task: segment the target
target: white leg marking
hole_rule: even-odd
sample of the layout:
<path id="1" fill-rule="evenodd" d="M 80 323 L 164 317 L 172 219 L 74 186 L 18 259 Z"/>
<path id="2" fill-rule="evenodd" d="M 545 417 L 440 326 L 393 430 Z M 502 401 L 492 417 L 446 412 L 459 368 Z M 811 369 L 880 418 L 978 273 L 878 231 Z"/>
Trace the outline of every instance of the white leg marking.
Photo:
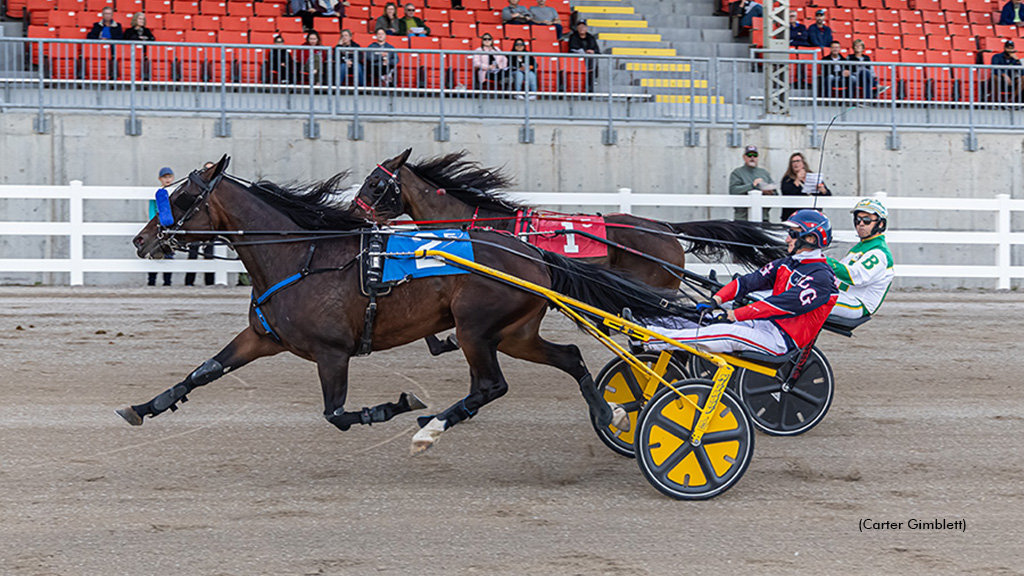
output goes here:
<path id="1" fill-rule="evenodd" d="M 612 409 L 612 420 L 611 425 L 616 428 L 624 432 L 629 432 L 631 425 L 628 412 L 619 404 L 609 403 L 609 405 Z"/>
<path id="2" fill-rule="evenodd" d="M 435 444 L 445 428 L 445 423 L 435 417 L 416 433 L 413 438 L 411 448 L 411 454 L 415 455 L 423 452 Z"/>

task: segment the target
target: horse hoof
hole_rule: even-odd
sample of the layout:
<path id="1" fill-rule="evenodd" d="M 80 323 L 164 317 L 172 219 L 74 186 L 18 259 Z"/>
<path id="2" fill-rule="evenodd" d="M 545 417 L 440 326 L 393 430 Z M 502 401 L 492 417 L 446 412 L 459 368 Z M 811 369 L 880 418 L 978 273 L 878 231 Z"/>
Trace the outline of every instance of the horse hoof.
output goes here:
<path id="1" fill-rule="evenodd" d="M 131 406 L 123 409 L 117 409 L 116 412 L 119 415 L 131 425 L 134 426 L 141 426 L 143 423 L 143 419 Z"/>
<path id="2" fill-rule="evenodd" d="M 620 405 L 609 403 L 612 407 L 612 417 L 611 426 L 623 432 L 629 432 L 631 425 L 628 412 Z"/>
<path id="3" fill-rule="evenodd" d="M 426 404 L 414 394 L 410 392 L 407 392 L 407 399 L 410 410 L 414 411 L 427 408 Z"/>
<path id="4" fill-rule="evenodd" d="M 417 455 L 427 450 L 435 444 L 444 430 L 444 423 L 436 418 L 433 418 L 430 422 L 419 430 L 413 437 L 411 448 L 411 455 Z"/>

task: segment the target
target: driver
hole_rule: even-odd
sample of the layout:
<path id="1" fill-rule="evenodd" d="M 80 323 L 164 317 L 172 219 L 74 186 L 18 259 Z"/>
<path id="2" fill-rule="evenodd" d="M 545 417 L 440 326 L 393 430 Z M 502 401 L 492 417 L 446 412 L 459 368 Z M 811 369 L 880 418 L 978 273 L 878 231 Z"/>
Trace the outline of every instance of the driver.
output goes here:
<path id="1" fill-rule="evenodd" d="M 725 316 L 729 322 L 702 326 L 683 318 L 659 318 L 653 329 L 673 339 L 697 346 L 709 352 L 727 352 L 752 351 L 773 355 L 783 355 L 796 349 L 805 348 L 815 340 L 838 297 L 835 276 L 821 251 L 831 243 L 832 232 L 828 217 L 814 210 L 799 210 L 783 223 L 790 228 L 787 242 L 789 255 L 768 264 L 759 270 L 737 278 L 719 290 L 710 301 L 697 304 L 697 311 L 703 313 L 711 311 L 725 302 L 740 298 L 754 291 L 771 289 L 771 296 L 738 308 L 727 310 Z M 643 347 L 650 350 L 670 349 L 672 345 L 652 340 Z"/>
<path id="2" fill-rule="evenodd" d="M 893 259 L 884 236 L 887 226 L 887 210 L 877 199 L 866 199 L 859 202 L 852 210 L 855 229 L 860 240 L 842 260 L 826 259 L 837 278 L 840 296 L 830 315 L 837 317 L 854 319 L 872 315 L 880 308 L 894 278 Z"/>

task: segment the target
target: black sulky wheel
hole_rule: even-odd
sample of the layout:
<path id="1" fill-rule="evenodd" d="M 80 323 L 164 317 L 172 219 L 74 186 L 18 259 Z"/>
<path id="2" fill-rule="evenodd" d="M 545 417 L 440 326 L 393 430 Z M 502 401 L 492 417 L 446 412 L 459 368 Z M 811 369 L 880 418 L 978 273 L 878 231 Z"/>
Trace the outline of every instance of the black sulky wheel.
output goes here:
<path id="1" fill-rule="evenodd" d="M 649 482 L 662 493 L 679 500 L 701 500 L 719 495 L 739 481 L 748 466 L 753 454 L 754 436 L 751 420 L 739 400 L 728 390 L 724 391 L 699 446 L 690 444 L 690 435 L 700 416 L 694 406 L 680 399 L 672 389 L 662 388 L 646 405 L 639 419 L 635 450 L 639 467 Z M 699 406 L 704 406 L 712 389 L 712 381 L 692 378 L 674 384 L 680 393 Z"/>
<path id="2" fill-rule="evenodd" d="M 809 430 L 819 423 L 830 408 L 834 393 L 834 378 L 832 369 L 824 355 L 815 346 L 799 377 L 784 387 L 781 377 L 773 378 L 744 369 L 739 370 L 736 376 L 741 398 L 756 428 L 770 435 L 787 436 L 799 435 Z M 781 372 L 786 374 L 792 367 L 787 364 L 781 367 Z"/>
<path id="3" fill-rule="evenodd" d="M 603 443 L 616 453 L 630 458 L 634 457 L 634 433 L 638 416 L 643 406 L 643 390 L 639 380 L 644 376 L 620 358 L 616 357 L 605 365 L 598 374 L 596 384 L 599 392 L 607 402 L 622 405 L 629 414 L 630 422 L 630 431 L 623 431 L 611 426 L 599 426 L 592 418 L 591 423 Z M 660 375 L 670 382 L 684 378 L 683 365 L 673 356 L 669 363 L 665 374 Z M 652 368 L 656 366 L 659 356 L 658 352 L 645 352 L 633 355 L 639 360 Z"/>

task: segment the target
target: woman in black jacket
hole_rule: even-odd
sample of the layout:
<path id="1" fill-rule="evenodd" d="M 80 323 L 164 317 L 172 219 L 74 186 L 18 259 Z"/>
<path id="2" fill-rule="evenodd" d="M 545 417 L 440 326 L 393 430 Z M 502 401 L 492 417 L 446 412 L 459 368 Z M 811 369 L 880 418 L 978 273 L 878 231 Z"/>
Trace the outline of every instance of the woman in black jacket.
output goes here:
<path id="1" fill-rule="evenodd" d="M 807 196 L 803 191 L 804 182 L 806 177 L 807 171 L 806 159 L 802 153 L 796 152 L 791 155 L 787 170 L 781 181 L 780 187 L 782 196 Z M 831 191 L 827 188 L 823 182 L 819 182 L 815 190 L 811 195 L 831 196 Z M 782 210 L 782 221 L 786 221 L 794 213 L 800 208 L 783 208 Z"/>
<path id="2" fill-rule="evenodd" d="M 156 40 L 152 31 L 146 27 L 146 15 L 142 12 L 138 12 L 132 18 L 130 26 L 124 33 L 123 39 L 127 41 L 144 41 L 151 42 Z"/>
<path id="3" fill-rule="evenodd" d="M 525 82 L 530 93 L 529 97 L 531 100 L 536 98 L 534 94 L 537 90 L 536 62 L 534 57 L 527 52 L 524 39 L 516 39 L 512 49 L 512 53 L 509 57 L 509 67 L 513 74 L 514 88 L 515 91 L 522 91 Z M 517 99 L 523 99 L 524 95 L 517 95 Z"/>

